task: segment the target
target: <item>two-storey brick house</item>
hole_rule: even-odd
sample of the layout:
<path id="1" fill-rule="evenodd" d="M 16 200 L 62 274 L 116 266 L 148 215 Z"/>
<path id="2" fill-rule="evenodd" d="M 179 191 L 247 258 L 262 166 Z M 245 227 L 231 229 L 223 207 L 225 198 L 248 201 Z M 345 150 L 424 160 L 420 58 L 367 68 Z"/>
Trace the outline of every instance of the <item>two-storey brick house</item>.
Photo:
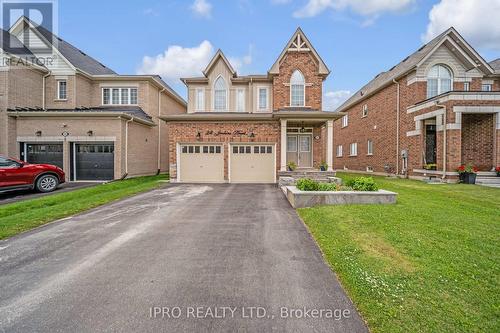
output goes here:
<path id="1" fill-rule="evenodd" d="M 454 28 L 450 28 L 390 69 L 379 74 L 336 110 L 346 114 L 334 123 L 335 168 L 364 172 L 387 173 L 417 177 L 432 175 L 453 181 L 457 176 L 456 169 L 459 165 L 469 163 L 484 171 L 490 171 L 500 163 L 500 60 L 487 63 L 463 38 Z"/>
<path id="2" fill-rule="evenodd" d="M 217 52 L 204 71 L 202 76 L 182 79 L 188 90 L 188 102 L 187 113 L 162 117 L 167 123 L 170 154 L 170 173 L 172 181 L 190 182 L 275 183 L 279 172 L 286 172 L 288 162 L 293 162 L 301 169 L 314 169 L 325 161 L 331 170 L 333 163 L 333 121 L 340 115 L 322 110 L 322 85 L 330 71 L 299 27 L 267 74 L 239 76 L 221 51 Z"/>
<path id="3" fill-rule="evenodd" d="M 3 66 L 0 71 L 0 154 L 19 158 L 28 162 L 56 164 L 66 172 L 68 180 L 102 180 L 117 179 L 127 176 L 145 175 L 168 171 L 168 146 L 166 134 L 167 126 L 158 117 L 168 114 L 186 112 L 186 102 L 157 75 L 120 75 L 44 28 L 33 24 L 23 16 L 8 31 L 3 31 L 1 57 Z"/>

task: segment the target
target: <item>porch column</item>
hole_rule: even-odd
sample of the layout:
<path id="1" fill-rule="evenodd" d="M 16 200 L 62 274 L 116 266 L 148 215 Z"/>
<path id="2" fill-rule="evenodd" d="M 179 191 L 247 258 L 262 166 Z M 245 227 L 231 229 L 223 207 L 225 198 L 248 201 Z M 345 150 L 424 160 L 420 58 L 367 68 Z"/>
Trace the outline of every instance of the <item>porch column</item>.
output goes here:
<path id="1" fill-rule="evenodd" d="M 280 120 L 281 126 L 281 150 L 280 167 L 280 171 L 286 171 L 286 167 L 287 161 L 286 162 L 287 150 L 287 121 L 286 119 L 282 119 Z"/>
<path id="2" fill-rule="evenodd" d="M 327 157 L 328 171 L 333 171 L 333 120 L 328 120 L 327 123 Z"/>

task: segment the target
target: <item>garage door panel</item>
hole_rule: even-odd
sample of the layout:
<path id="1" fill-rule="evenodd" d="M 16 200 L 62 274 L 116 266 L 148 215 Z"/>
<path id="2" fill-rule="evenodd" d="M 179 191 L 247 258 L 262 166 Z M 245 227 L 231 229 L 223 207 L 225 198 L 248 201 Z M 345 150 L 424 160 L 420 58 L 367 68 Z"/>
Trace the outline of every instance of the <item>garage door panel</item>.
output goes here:
<path id="1" fill-rule="evenodd" d="M 55 165 L 63 169 L 63 144 L 26 144 L 26 160 L 28 163 L 39 164 L 48 164 Z"/>
<path id="2" fill-rule="evenodd" d="M 75 159 L 76 180 L 110 180 L 114 179 L 114 144 L 76 144 Z"/>
<path id="3" fill-rule="evenodd" d="M 264 144 L 255 144 L 251 145 L 248 144 L 244 145 L 232 145 L 230 152 L 230 179 L 232 183 L 275 183 L 275 149 L 274 145 Z"/>
<path id="4" fill-rule="evenodd" d="M 184 145 L 181 145 L 180 160 L 180 182 L 224 182 L 224 157 L 223 150 L 221 145 L 193 145 L 188 144 Z"/>

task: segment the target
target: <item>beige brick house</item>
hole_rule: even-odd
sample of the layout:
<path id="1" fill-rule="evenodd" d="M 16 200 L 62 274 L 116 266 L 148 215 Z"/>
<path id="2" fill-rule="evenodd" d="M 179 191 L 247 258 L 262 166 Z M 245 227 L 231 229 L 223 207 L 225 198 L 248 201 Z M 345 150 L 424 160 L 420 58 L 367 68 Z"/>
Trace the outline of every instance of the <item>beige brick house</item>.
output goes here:
<path id="1" fill-rule="evenodd" d="M 27 19 L 23 17 L 12 26 L 9 32 L 3 31 L 1 56 L 3 65 L 0 69 L 0 154 L 19 158 L 28 162 L 56 164 L 65 170 L 68 180 L 102 180 L 117 179 L 127 176 L 145 175 L 168 171 L 168 156 L 167 127 L 164 122 L 159 121 L 159 117 L 169 114 L 185 113 L 187 103 L 157 75 L 119 75 L 75 47 L 39 26 L 35 26 Z"/>
<path id="2" fill-rule="evenodd" d="M 293 162 L 302 170 L 316 170 L 322 162 L 326 162 L 330 171 L 333 165 L 333 122 L 340 114 L 322 111 L 322 84 L 330 72 L 301 29 L 297 29 L 267 74 L 239 76 L 221 51 L 217 52 L 204 71 L 202 76 L 182 79 L 188 90 L 188 105 L 186 114 L 162 116 L 168 125 L 170 172 L 172 181 L 190 182 L 274 183 L 281 172 L 285 174 L 288 162 Z"/>
<path id="3" fill-rule="evenodd" d="M 488 64 L 463 38 L 454 28 L 450 28 L 390 69 L 379 74 L 336 110 L 346 114 L 334 123 L 335 168 L 365 172 L 386 173 L 418 177 L 431 175 L 449 180 L 457 179 L 456 169 L 460 164 L 471 163 L 487 173 L 500 163 L 500 59 Z"/>

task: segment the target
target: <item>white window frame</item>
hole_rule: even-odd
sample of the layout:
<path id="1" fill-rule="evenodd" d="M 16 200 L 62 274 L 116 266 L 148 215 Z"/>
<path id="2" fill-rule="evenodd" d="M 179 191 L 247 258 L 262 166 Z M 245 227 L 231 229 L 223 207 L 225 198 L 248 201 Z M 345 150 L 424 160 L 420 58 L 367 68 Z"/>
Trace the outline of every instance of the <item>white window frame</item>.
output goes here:
<path id="1" fill-rule="evenodd" d="M 481 91 L 486 92 L 491 92 L 493 87 L 491 83 L 482 83 L 481 87 Z"/>
<path id="2" fill-rule="evenodd" d="M 68 94 L 68 89 L 67 80 L 63 79 L 59 79 L 58 81 L 57 79 L 57 94 L 56 99 L 62 101 L 67 100 Z M 65 82 L 65 97 L 63 98 L 61 98 L 61 91 L 60 86 L 61 88 L 61 83 Z"/>
<path id="3" fill-rule="evenodd" d="M 269 109 L 269 87 L 265 86 L 257 86 L 257 92 L 256 96 L 257 102 L 256 100 L 257 111 L 268 111 Z M 266 104 L 265 108 L 261 108 L 260 103 L 260 92 L 261 90 L 265 90 L 266 92 Z"/>
<path id="4" fill-rule="evenodd" d="M 336 156 L 338 157 L 342 157 L 343 155 L 343 146 L 341 145 L 337 145 L 336 150 Z"/>
<path id="5" fill-rule="evenodd" d="M 470 91 L 470 82 L 464 82 L 464 91 Z"/>
<path id="6" fill-rule="evenodd" d="M 351 143 L 350 146 L 349 152 L 349 156 L 357 156 L 357 142 L 353 142 L 355 143 Z"/>
<path id="7" fill-rule="evenodd" d="M 290 99 L 289 103 L 291 107 L 304 107 L 306 98 L 305 91 L 306 84 L 305 77 L 301 71 L 297 69 L 292 73 L 292 75 L 290 78 L 290 83 L 289 81 L 290 89 Z M 300 105 L 293 105 L 292 102 L 293 98 L 292 97 L 292 86 L 295 85 L 299 85 L 297 84 L 293 84 L 292 81 L 293 73 L 294 75 L 296 71 L 297 72 L 302 76 L 303 82 L 302 84 L 303 96 L 302 104 Z"/>
<path id="8" fill-rule="evenodd" d="M 235 108 L 237 112 L 245 112 L 246 96 L 245 89 L 243 88 L 237 88 L 236 91 L 236 99 Z M 241 110 L 239 107 L 240 101 L 241 103 Z M 242 93 L 240 97 L 240 92 Z M 240 100 L 241 98 L 241 102 Z"/>
<path id="9" fill-rule="evenodd" d="M 109 106 L 118 105 L 138 105 L 139 101 L 138 102 L 139 97 L 138 92 L 138 87 L 132 87 L 112 86 L 101 87 L 101 105 L 111 105 Z M 113 103 L 113 92 L 112 94 L 113 89 L 118 89 L 118 103 Z M 122 89 L 128 90 L 127 91 L 127 97 L 128 103 L 122 103 Z M 105 89 L 108 89 L 109 93 L 109 103 L 104 103 L 104 93 Z M 132 99 L 132 90 L 136 90 L 137 102 L 138 103 L 131 103 Z"/>
<path id="10" fill-rule="evenodd" d="M 217 112 L 226 112 L 228 111 L 229 99 L 229 89 L 228 84 L 224 77 L 222 75 L 218 75 L 216 79 L 214 80 L 212 88 L 212 109 Z M 221 109 L 216 109 L 215 106 L 215 94 L 216 92 L 215 85 L 219 79 L 222 79 L 225 85 L 225 108 Z"/>
<path id="11" fill-rule="evenodd" d="M 372 156 L 373 154 L 373 140 L 367 140 L 367 154 L 368 156 Z"/>
<path id="12" fill-rule="evenodd" d="M 368 116 L 368 108 L 367 104 L 364 104 L 362 108 L 362 118 L 364 118 Z"/>
<path id="13" fill-rule="evenodd" d="M 347 114 L 343 116 L 341 120 L 342 124 L 341 127 L 344 128 L 348 126 L 348 114 Z"/>
<path id="14" fill-rule="evenodd" d="M 427 85 L 427 90 L 426 94 L 427 98 L 432 98 L 436 96 L 440 95 L 449 91 L 453 91 L 454 75 L 454 74 L 450 67 L 444 64 L 440 63 L 434 65 L 430 68 L 429 72 L 435 67 L 441 67 L 445 69 L 449 72 L 450 76 L 449 81 L 450 79 L 450 90 L 446 91 L 443 90 L 443 81 L 448 79 L 443 77 L 439 75 L 436 77 L 430 77 L 428 72 L 426 79 Z M 429 81 L 432 80 L 436 80 L 437 82 L 437 94 L 432 96 L 429 93 Z"/>
<path id="15" fill-rule="evenodd" d="M 203 88 L 196 88 L 195 91 L 195 103 L 194 108 L 195 106 L 195 111 L 205 111 L 205 89 Z"/>

